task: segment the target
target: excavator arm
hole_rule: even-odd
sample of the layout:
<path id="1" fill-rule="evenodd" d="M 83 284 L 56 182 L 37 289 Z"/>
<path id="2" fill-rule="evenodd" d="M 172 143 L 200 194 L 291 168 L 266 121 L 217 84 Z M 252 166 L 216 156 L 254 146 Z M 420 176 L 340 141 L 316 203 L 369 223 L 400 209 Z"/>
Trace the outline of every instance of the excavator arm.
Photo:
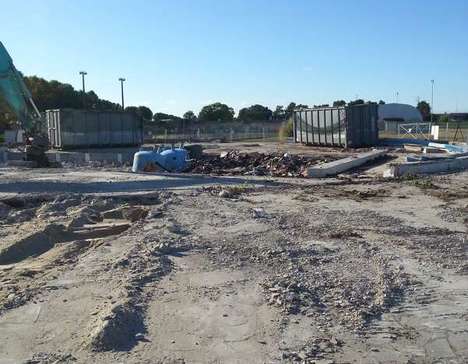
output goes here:
<path id="1" fill-rule="evenodd" d="M 21 74 L 15 67 L 11 58 L 3 44 L 0 41 L 0 98 L 3 98 L 17 118 L 21 126 L 25 130 L 29 143 L 25 148 L 26 156 L 26 160 L 33 161 L 38 167 L 45 167 L 49 165 L 45 152 L 48 148 L 48 139 L 46 135 L 42 135 L 40 131 L 41 119 L 41 115 L 34 102 L 31 94 L 24 82 Z"/>
<path id="2" fill-rule="evenodd" d="M 41 121 L 41 115 L 34 102 L 31 94 L 24 82 L 22 76 L 15 67 L 11 58 L 3 44 L 0 41 L 0 97 L 4 99 L 12 111 L 15 114 L 23 129 L 30 133 L 33 133 L 37 127 L 37 123 Z"/>

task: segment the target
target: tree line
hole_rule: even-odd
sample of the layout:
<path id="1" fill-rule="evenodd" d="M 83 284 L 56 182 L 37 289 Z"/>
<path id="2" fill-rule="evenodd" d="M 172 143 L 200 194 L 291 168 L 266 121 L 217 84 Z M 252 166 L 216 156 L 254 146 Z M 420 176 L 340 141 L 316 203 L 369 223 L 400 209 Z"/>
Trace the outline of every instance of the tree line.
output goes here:
<path id="1" fill-rule="evenodd" d="M 248 122 L 263 121 L 281 121 L 290 118 L 294 110 L 300 108 L 308 108 L 308 105 L 291 102 L 286 106 L 279 105 L 273 110 L 266 106 L 255 104 L 248 107 L 241 108 L 236 118 L 234 108 L 220 102 L 216 102 L 202 107 L 198 114 L 191 110 L 184 113 L 182 117 L 160 112 L 154 112 L 146 106 L 127 106 L 125 111 L 134 113 L 149 123 L 157 123 L 163 125 L 170 125 L 176 123 L 186 125 L 197 122 L 214 122 L 218 121 L 227 122 L 235 120 Z M 49 81 L 36 76 L 25 76 L 24 80 L 32 95 L 39 110 L 44 111 L 48 109 L 64 108 L 85 109 L 108 111 L 122 110 L 121 105 L 101 98 L 93 91 L 84 92 L 74 89 L 72 85 L 53 80 Z M 0 96 L 0 128 L 17 119 Z M 425 101 L 420 101 L 417 106 L 426 121 L 430 116 L 430 105 Z M 335 107 L 340 106 L 362 104 L 366 102 L 362 99 L 358 99 L 347 102 L 343 100 L 336 100 L 331 104 Z M 329 107 L 329 103 L 320 105 L 312 105 L 316 107 Z M 385 103 L 380 99 L 379 104 Z"/>

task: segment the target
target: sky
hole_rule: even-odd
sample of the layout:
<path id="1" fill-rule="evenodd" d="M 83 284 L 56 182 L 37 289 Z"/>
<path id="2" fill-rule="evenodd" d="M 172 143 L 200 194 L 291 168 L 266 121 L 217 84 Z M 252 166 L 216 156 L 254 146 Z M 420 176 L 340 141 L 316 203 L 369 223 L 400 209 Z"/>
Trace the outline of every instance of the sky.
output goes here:
<path id="1" fill-rule="evenodd" d="M 79 71 L 86 70 L 86 88 L 113 102 L 120 102 L 119 77 L 125 77 L 125 105 L 148 105 L 153 111 L 181 115 L 189 109 L 197 113 L 204 105 L 214 102 L 223 102 L 236 109 L 258 103 L 272 108 L 293 102 L 311 105 L 329 103 L 339 99 L 350 100 L 356 99 L 396 101 L 415 105 L 418 99 L 431 101 L 431 79 L 434 79 L 434 112 L 468 112 L 468 0 L 400 0 L 386 1 L 364 0 L 131 0 L 1 0 L 0 38 L 12 57 L 17 68 L 26 75 L 34 75 L 71 84 L 78 89 L 82 88 Z"/>

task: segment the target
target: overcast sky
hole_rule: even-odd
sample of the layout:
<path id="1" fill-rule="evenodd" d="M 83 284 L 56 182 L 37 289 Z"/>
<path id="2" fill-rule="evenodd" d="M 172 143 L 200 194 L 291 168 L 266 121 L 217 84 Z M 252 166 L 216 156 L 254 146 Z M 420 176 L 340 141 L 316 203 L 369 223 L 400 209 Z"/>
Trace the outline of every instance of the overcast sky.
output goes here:
<path id="1" fill-rule="evenodd" d="M 147 105 L 153 110 L 181 115 L 188 110 L 199 111 L 202 106 L 215 101 L 225 102 L 236 109 L 256 103 L 273 107 L 293 101 L 311 105 L 358 98 L 394 102 L 398 96 L 398 102 L 414 104 L 418 98 L 431 101 L 431 79 L 435 80 L 434 106 L 436 112 L 455 111 L 468 111 L 468 0 L 435 1 L 397 0 L 390 1 L 234 0 L 154 0 L 150 1 L 92 0 L 1 0 L 0 39 L 9 51 L 18 69 L 27 75 L 35 75 L 68 83 L 81 89 L 79 70 L 87 70 L 87 89 L 93 89 L 100 97 L 120 103 L 119 77 L 126 77 L 126 105 Z"/>

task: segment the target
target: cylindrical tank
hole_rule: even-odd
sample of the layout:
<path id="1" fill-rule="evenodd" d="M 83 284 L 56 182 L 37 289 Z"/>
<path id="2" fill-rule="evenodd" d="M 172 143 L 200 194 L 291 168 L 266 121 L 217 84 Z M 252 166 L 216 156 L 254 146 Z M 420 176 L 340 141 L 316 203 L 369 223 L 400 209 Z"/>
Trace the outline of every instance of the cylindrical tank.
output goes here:
<path id="1" fill-rule="evenodd" d="M 188 161 L 188 152 L 183 148 L 170 149 L 162 150 L 161 149 L 149 151 L 140 151 L 135 153 L 132 168 L 132 172 L 153 171 L 160 169 L 171 172 L 180 172 L 186 169 Z"/>

